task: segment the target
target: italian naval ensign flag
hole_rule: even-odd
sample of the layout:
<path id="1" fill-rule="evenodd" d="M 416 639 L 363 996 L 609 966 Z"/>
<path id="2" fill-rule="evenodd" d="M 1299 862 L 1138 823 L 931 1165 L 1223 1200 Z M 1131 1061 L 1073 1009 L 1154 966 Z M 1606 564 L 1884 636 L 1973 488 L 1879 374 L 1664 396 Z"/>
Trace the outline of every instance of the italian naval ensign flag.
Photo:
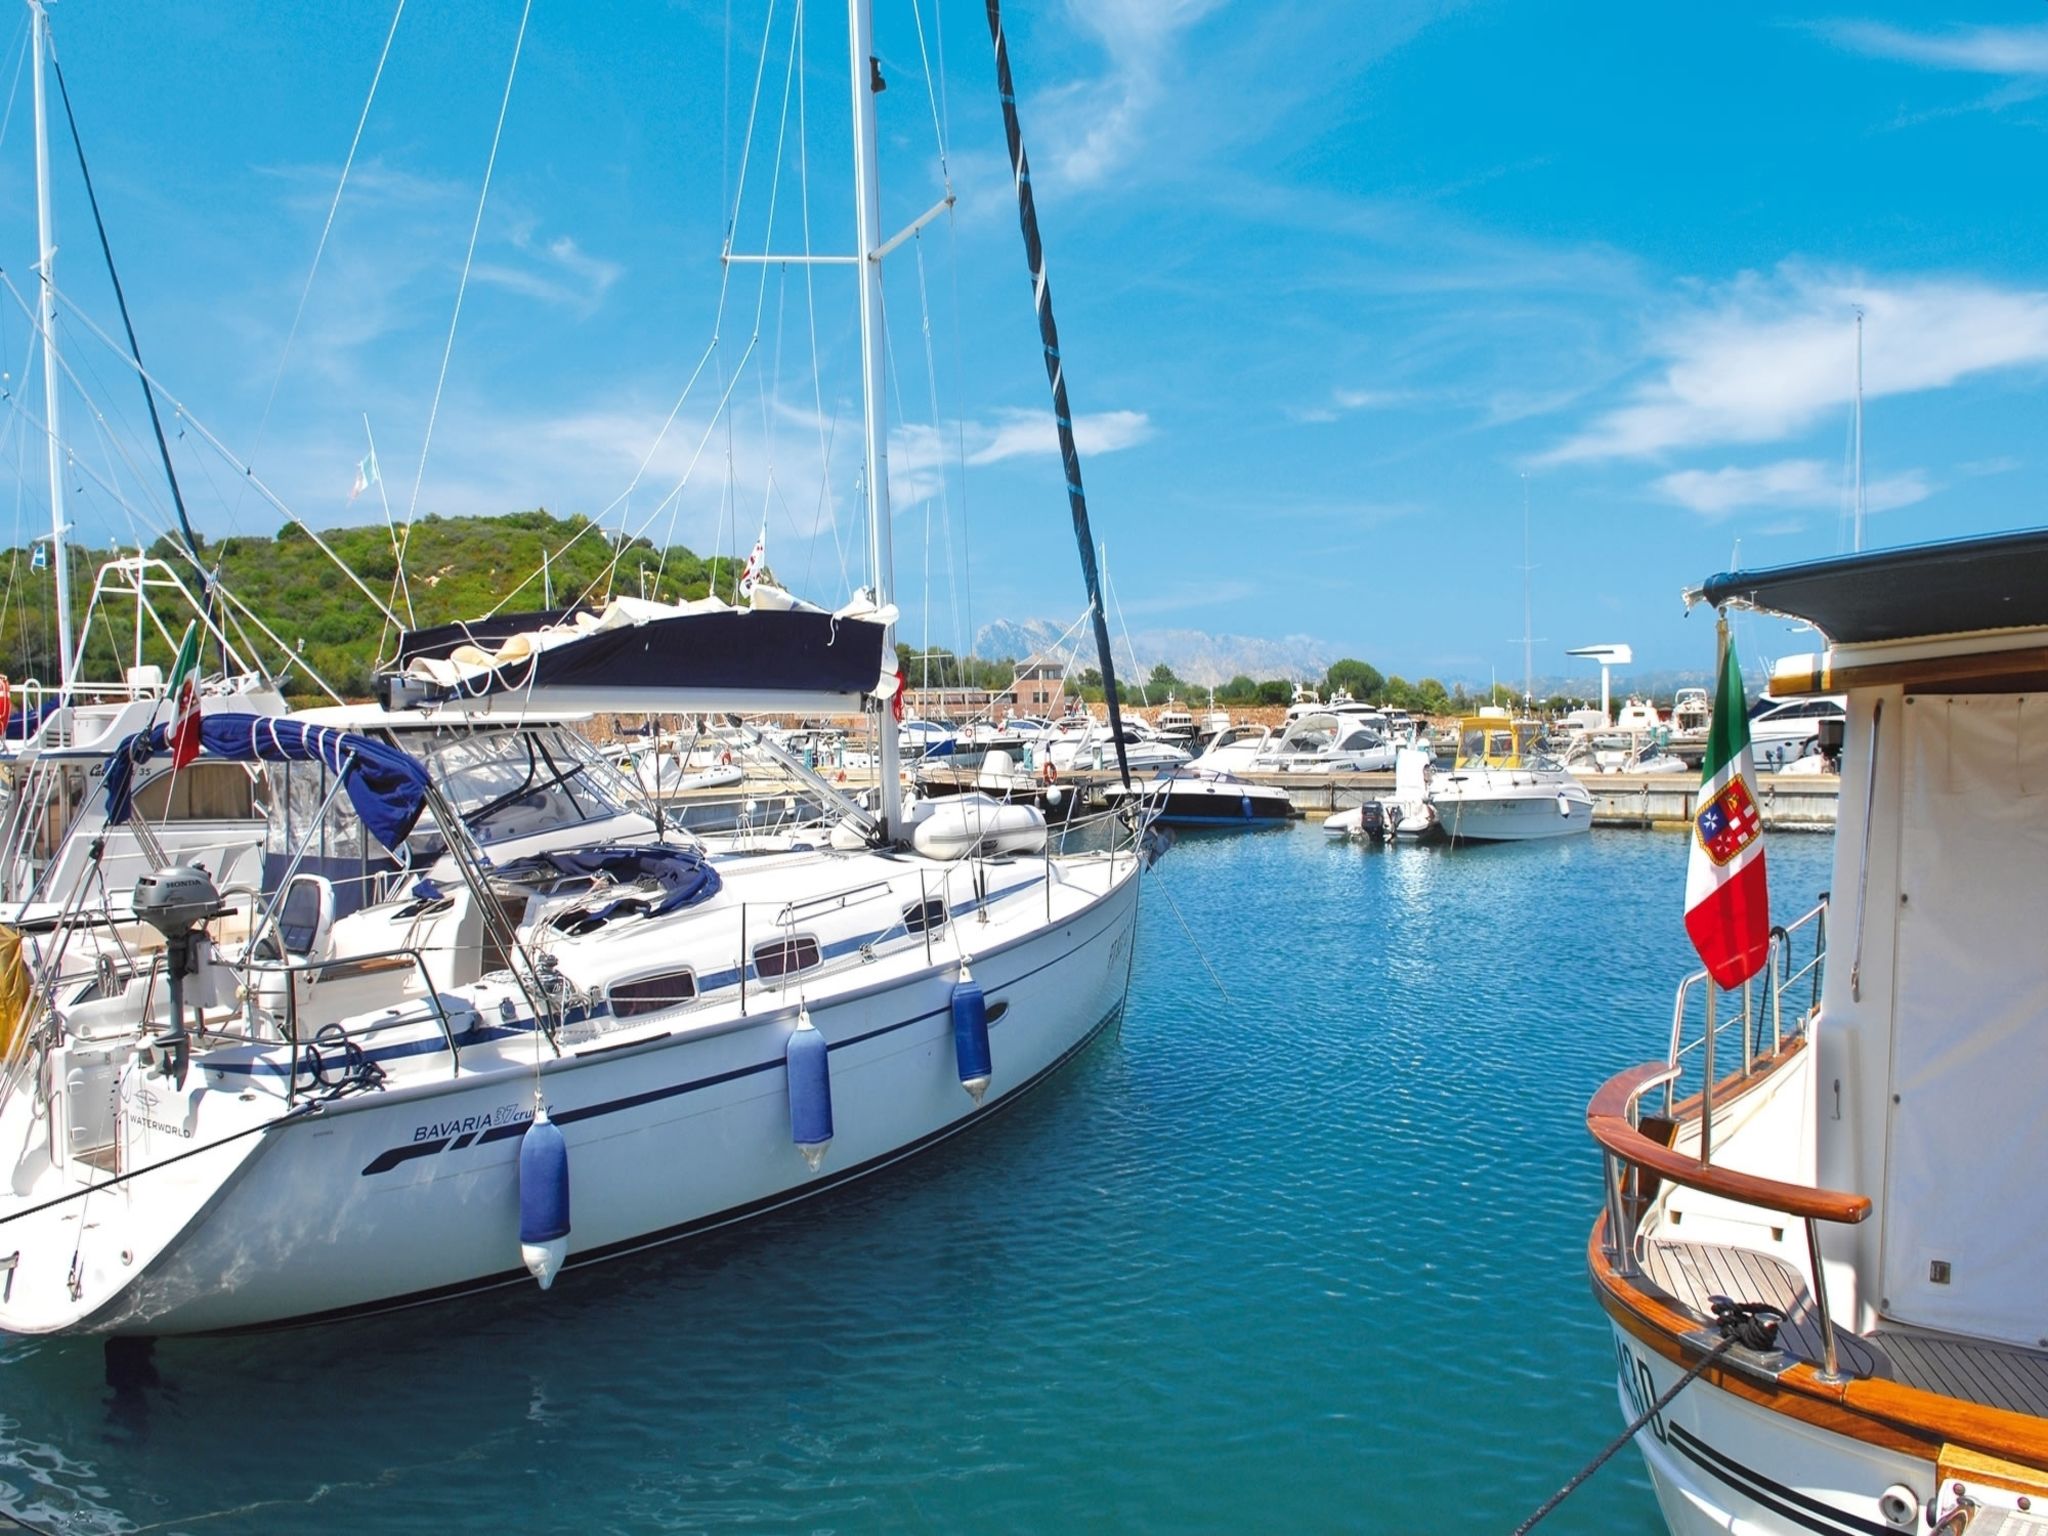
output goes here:
<path id="1" fill-rule="evenodd" d="M 1722 663 L 1705 758 L 1687 877 L 1685 926 L 1715 984 L 1725 989 L 1736 987 L 1755 975 L 1766 962 L 1769 944 L 1769 912 L 1761 818 L 1755 794 L 1755 770 L 1750 746 L 1746 701 L 1732 638 L 1722 646 Z"/>

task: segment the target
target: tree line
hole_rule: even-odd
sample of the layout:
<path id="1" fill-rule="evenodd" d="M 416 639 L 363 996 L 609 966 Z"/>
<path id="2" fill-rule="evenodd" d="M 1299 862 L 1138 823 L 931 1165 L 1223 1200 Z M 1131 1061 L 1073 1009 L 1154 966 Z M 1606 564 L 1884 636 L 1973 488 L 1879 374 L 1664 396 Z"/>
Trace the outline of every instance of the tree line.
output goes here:
<path id="1" fill-rule="evenodd" d="M 645 539 L 618 540 L 579 515 L 561 517 L 536 509 L 494 517 L 424 517 L 396 534 L 380 524 L 329 530 L 319 535 L 341 563 L 413 627 L 424 628 L 502 611 L 530 611 L 627 594 L 674 602 L 716 594 L 731 602 L 741 562 L 699 556 L 682 545 L 661 549 Z M 379 659 L 393 654 L 397 636 L 372 602 L 295 523 L 275 534 L 201 538 L 198 559 L 167 537 L 149 547 L 197 597 L 202 572 L 271 628 L 284 648 L 282 653 L 219 597 L 214 605 L 247 629 L 254 664 L 277 678 L 295 703 L 320 697 L 308 668 L 346 698 L 370 696 Z M 13 680 L 57 677 L 54 570 L 36 564 L 31 548 L 6 551 L 6 582 L 0 592 L 0 670 Z M 74 545 L 69 548 L 72 614 L 84 642 L 82 678 L 118 680 L 135 655 L 133 602 L 104 603 L 86 625 L 87 600 L 100 567 L 125 552 Z M 142 659 L 168 670 L 188 613 L 171 613 L 173 594 L 157 589 L 152 596 L 173 632 L 169 639 L 145 633 Z M 406 581 L 398 582 L 402 541 Z"/>

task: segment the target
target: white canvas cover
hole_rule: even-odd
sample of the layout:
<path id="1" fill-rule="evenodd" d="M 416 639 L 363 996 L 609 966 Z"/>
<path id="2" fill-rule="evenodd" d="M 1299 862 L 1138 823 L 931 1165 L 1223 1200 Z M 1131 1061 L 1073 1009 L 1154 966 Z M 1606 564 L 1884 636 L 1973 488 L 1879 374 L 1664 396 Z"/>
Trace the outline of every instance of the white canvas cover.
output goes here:
<path id="1" fill-rule="evenodd" d="M 2048 698 L 2013 695 L 1911 696 L 1905 708 L 1901 857 L 1893 1025 L 1881 1288 L 1887 1312 L 1901 1321 L 2031 1346 L 2048 1334 L 2048 909 L 2041 892 L 2048 861 Z"/>

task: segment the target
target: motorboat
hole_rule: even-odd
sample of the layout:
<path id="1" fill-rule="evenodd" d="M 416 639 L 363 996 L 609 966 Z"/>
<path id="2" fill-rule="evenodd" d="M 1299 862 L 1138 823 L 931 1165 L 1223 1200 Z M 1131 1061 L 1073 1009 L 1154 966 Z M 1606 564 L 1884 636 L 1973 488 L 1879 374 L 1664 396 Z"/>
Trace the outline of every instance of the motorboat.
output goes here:
<path id="1" fill-rule="evenodd" d="M 1772 769 L 1803 756 L 1809 743 L 1817 740 L 1824 722 L 1842 722 L 1846 719 L 1845 699 L 1839 695 L 1779 700 L 1766 696 L 1754 708 L 1749 723 L 1752 750 L 1760 768 Z"/>
<path id="2" fill-rule="evenodd" d="M 1648 734 L 1660 728 L 1666 723 L 1652 703 L 1640 697 L 1631 695 L 1615 714 L 1615 727 L 1619 730 L 1630 733 Z"/>
<path id="3" fill-rule="evenodd" d="M 379 696 L 387 715 L 418 711 L 451 733 L 439 761 L 342 724 L 225 712 L 201 719 L 199 757 L 265 779 L 287 847 L 261 884 L 230 890 L 195 863 L 160 863 L 135 879 L 130 910 L 163 937 L 157 953 L 111 966 L 83 996 L 34 987 L 0 1025 L 1 1329 L 19 1334 L 216 1332 L 334 1320 L 566 1276 L 848 1184 L 962 1132 L 1056 1073 L 1122 1015 L 1133 962 L 1139 871 L 1154 849 L 1133 816 L 1099 817 L 1082 849 L 1057 845 L 1029 808 L 983 804 L 904 806 L 888 710 L 899 689 L 886 558 L 871 589 L 831 612 L 787 599 L 741 606 L 614 597 L 601 612 L 514 614 L 402 635 Z M 597 755 L 552 761 L 527 736 L 510 756 L 479 753 L 478 724 L 577 711 L 869 716 L 882 724 L 879 803 L 866 809 L 817 778 L 812 790 L 836 808 L 830 846 L 719 857 L 672 829 L 626 841 L 593 802 L 565 829 L 556 810 L 607 764 Z M 854 4 L 848 56 L 859 184 L 856 249 L 867 441 L 883 444 L 881 265 L 894 239 L 876 223 L 874 42 L 866 4 Z M 109 827 L 127 826 L 170 737 L 161 722 L 107 745 L 97 785 Z M 1007 52 L 998 39 L 998 71 L 1017 185 L 1028 189 Z M 863 483 L 870 538 L 887 550 L 888 476 Z M 333 887 L 354 867 L 364 904 L 343 916 Z M 1055 418 L 1069 466 L 1077 462 L 1062 393 Z M 98 905 L 71 895 L 65 922 L 90 924 Z M 1038 283 L 1042 334 L 1054 335 L 1045 284 Z M 1035 213 L 1019 200 L 1035 261 Z M 1076 480 L 1074 522 L 1090 541 Z"/>
<path id="4" fill-rule="evenodd" d="M 1541 728 L 1536 722 L 1511 720 L 1503 713 L 1466 718 L 1460 725 L 1458 751 L 1453 768 L 1434 775 L 1429 793 L 1443 830 L 1454 843 L 1540 840 L 1584 833 L 1591 829 L 1593 798 L 1576 777 L 1533 747 Z"/>
<path id="5" fill-rule="evenodd" d="M 1044 749 L 1046 759 L 1058 773 L 1081 769 L 1114 769 L 1117 765 L 1116 734 L 1106 724 L 1064 734 Z M 1129 717 L 1123 721 L 1122 734 L 1125 761 L 1134 775 L 1144 775 L 1188 763 L 1190 755 L 1182 748 L 1160 737 L 1142 721 Z"/>
<path id="6" fill-rule="evenodd" d="M 1799 916 L 1802 899 L 1776 911 L 1764 970 L 1752 984 L 1721 992 L 1703 970 L 1678 981 L 1667 1052 L 1608 1079 L 1585 1112 L 1605 1165 L 1605 1205 L 1584 1251 L 1610 1332 L 1621 1416 L 1646 1425 L 1634 1438 L 1671 1532 L 2012 1533 L 2040 1531 L 2048 1504 L 2048 1355 L 2041 1276 L 2048 1271 L 2048 1144 L 2039 919 L 2048 819 L 2048 737 L 2036 720 L 2048 637 L 2048 531 L 2035 530 L 1715 576 L 1694 597 L 1811 623 L 1828 649 L 1778 663 L 1772 701 L 1839 701 L 1853 748 L 1845 757 L 1830 895 Z"/>
<path id="7" fill-rule="evenodd" d="M 1297 717 L 1277 735 L 1260 727 L 1234 727 L 1215 740 L 1198 761 L 1204 767 L 1237 772 L 1320 773 L 1391 770 L 1395 765 L 1395 747 L 1378 728 L 1377 717 L 1348 712 L 1334 713 L 1321 709 Z"/>
<path id="8" fill-rule="evenodd" d="M 1390 796 L 1368 797 L 1355 806 L 1335 812 L 1323 822 L 1323 831 L 1330 836 L 1362 839 L 1368 842 L 1417 842 L 1434 836 L 1440 826 L 1440 817 L 1430 798 L 1430 784 L 1434 769 L 1434 755 L 1426 748 L 1404 743 L 1397 751 L 1395 792 Z"/>
<path id="9" fill-rule="evenodd" d="M 1150 820 L 1162 825 L 1186 828 L 1243 828 L 1286 824 L 1296 816 L 1289 794 L 1282 788 L 1248 782 L 1228 773 L 1187 764 L 1163 771 L 1155 777 L 1124 786 L 1112 786 L 1104 795 L 1112 804 L 1131 803 L 1141 806 Z"/>

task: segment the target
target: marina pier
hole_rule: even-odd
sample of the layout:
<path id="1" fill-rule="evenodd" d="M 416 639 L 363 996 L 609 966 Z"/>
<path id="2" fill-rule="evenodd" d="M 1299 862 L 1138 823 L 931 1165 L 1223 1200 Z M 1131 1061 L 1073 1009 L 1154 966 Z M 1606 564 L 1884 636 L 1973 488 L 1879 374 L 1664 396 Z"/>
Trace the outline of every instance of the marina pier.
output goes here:
<path id="1" fill-rule="evenodd" d="M 1700 780 L 1689 774 L 1602 774 L 1583 776 L 1579 781 L 1593 797 L 1595 826 L 1676 829 L 1690 824 L 1696 812 Z M 1758 778 L 1765 827 L 1774 830 L 1832 832 L 1836 823 L 1840 781 L 1839 775 L 1764 775 Z M 1392 792 L 1395 777 L 1391 773 L 1289 774 L 1246 772 L 1237 776 L 1247 782 L 1276 786 L 1286 791 L 1297 813 L 1317 820 Z M 1118 779 L 1113 770 L 1072 771 L 1059 780 L 1092 801 Z"/>

